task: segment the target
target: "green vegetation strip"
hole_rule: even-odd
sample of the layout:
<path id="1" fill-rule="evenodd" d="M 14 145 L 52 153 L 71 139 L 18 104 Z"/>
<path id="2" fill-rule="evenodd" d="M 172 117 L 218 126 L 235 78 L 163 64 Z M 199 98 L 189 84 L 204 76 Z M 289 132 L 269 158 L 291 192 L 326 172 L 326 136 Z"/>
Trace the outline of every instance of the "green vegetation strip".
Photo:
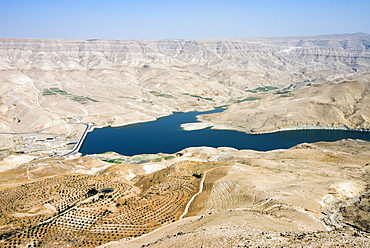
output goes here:
<path id="1" fill-rule="evenodd" d="M 84 102 L 89 101 L 98 102 L 98 101 L 88 97 L 80 96 L 75 96 L 71 98 L 71 100 L 79 102 Z"/>
<path id="2" fill-rule="evenodd" d="M 58 94 L 63 95 L 69 95 L 71 94 L 63 90 L 61 90 L 58 88 L 50 88 L 50 90 Z"/>
<path id="3" fill-rule="evenodd" d="M 171 98 L 175 98 L 174 96 L 166 94 L 161 93 L 157 91 L 150 91 L 148 92 L 158 97 Z"/>
<path id="4" fill-rule="evenodd" d="M 132 159 L 133 161 L 141 163 L 142 162 L 150 162 L 148 161 L 156 162 L 160 162 L 164 159 L 165 160 L 169 160 L 174 158 L 176 157 L 172 155 L 161 157 L 157 155 L 136 155 L 132 157 Z M 132 163 L 132 160 L 130 163 L 130 159 L 120 158 L 108 158 L 96 157 L 99 159 L 105 162 L 111 163 L 113 164 Z"/>
<path id="5" fill-rule="evenodd" d="M 183 95 L 187 95 L 195 98 L 202 99 L 210 101 L 214 101 L 215 100 L 211 98 L 207 98 L 195 95 L 192 95 L 188 93 L 183 93 Z"/>
<path id="6" fill-rule="evenodd" d="M 98 102 L 98 101 L 89 97 L 81 96 L 77 96 L 73 95 L 67 91 L 61 90 L 60 89 L 56 87 L 51 87 L 53 88 L 45 89 L 44 90 L 42 95 L 44 96 L 53 95 L 60 95 L 67 96 L 72 100 L 78 102 L 85 102 L 87 101 Z"/>
<path id="7" fill-rule="evenodd" d="M 136 155 L 132 157 L 132 160 L 137 161 L 148 161 L 153 160 L 161 157 L 157 156 L 159 155 Z"/>
<path id="8" fill-rule="evenodd" d="M 126 159 L 100 159 L 103 161 L 110 163 L 118 164 L 122 164 L 122 163 L 126 162 Z"/>
<path id="9" fill-rule="evenodd" d="M 278 91 L 273 94 L 286 94 L 291 92 L 287 90 L 285 91 Z"/>
<path id="10" fill-rule="evenodd" d="M 257 88 L 256 88 L 252 90 L 247 90 L 247 92 L 256 93 L 266 92 L 269 91 L 278 89 L 278 87 L 268 86 L 262 86 Z"/>
<path id="11" fill-rule="evenodd" d="M 165 160 L 169 160 L 175 158 L 175 156 L 168 156 L 164 157 Z"/>
<path id="12" fill-rule="evenodd" d="M 239 103 L 247 101 L 254 101 L 262 98 L 254 97 L 249 97 L 245 99 L 242 99 L 235 102 L 238 103 Z"/>
<path id="13" fill-rule="evenodd" d="M 163 160 L 161 159 L 168 160 L 175 158 L 175 156 L 166 156 L 164 157 L 160 157 L 153 159 L 153 162 L 160 162 Z"/>
<path id="14" fill-rule="evenodd" d="M 48 89 L 44 89 L 42 96 L 43 94 L 43 96 L 52 95 L 56 95 L 56 93 Z"/>

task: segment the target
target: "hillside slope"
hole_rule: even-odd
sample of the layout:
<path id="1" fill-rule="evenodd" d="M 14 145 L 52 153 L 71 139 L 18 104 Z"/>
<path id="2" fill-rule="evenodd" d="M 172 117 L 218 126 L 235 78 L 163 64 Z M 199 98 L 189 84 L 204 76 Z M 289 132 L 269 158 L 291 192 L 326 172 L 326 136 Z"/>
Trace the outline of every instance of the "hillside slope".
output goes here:
<path id="1" fill-rule="evenodd" d="M 45 128 L 55 127 L 55 131 L 69 135 L 76 135 L 76 128 L 65 123 L 76 122 L 92 122 L 98 125 L 122 125 L 151 120 L 175 111 L 183 111 L 208 109 L 217 105 L 226 104 L 249 96 L 251 91 L 259 86 L 282 87 L 306 81 L 324 82 L 350 74 L 358 75 L 368 72 L 370 67 L 370 35 L 360 33 L 351 35 L 335 35 L 312 37 L 266 38 L 244 39 L 176 40 L 144 40 L 140 41 L 118 40 L 60 40 L 0 38 L 0 129 L 4 132 L 31 132 Z M 13 138 L 3 138 L 1 147 L 14 145 Z"/>
<path id="2" fill-rule="evenodd" d="M 318 84 L 311 82 L 301 85 L 295 89 L 289 89 L 282 92 L 277 91 L 273 94 L 255 94 L 254 101 L 247 101 L 232 105 L 225 111 L 221 113 L 206 115 L 201 116 L 200 120 L 211 122 L 216 128 L 227 129 L 234 129 L 251 133 L 262 133 L 283 130 L 308 129 L 332 129 L 355 130 L 370 131 L 370 74 L 360 76 L 347 78 L 347 80 L 342 79 L 323 84 Z"/>

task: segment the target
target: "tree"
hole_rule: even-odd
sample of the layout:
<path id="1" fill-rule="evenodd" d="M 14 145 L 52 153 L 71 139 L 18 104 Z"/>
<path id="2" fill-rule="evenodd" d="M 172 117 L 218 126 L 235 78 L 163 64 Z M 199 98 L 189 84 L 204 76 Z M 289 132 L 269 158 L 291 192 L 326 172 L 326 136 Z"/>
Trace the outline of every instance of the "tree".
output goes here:
<path id="1" fill-rule="evenodd" d="M 95 188 L 91 188 L 87 193 L 87 194 L 89 197 L 97 194 L 98 192 Z"/>

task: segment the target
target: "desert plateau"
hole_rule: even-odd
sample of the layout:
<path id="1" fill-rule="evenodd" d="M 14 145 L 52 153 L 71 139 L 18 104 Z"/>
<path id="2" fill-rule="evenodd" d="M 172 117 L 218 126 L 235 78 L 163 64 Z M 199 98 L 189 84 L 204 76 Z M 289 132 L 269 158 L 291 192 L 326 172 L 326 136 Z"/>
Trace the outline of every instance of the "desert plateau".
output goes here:
<path id="1" fill-rule="evenodd" d="M 289 148 L 266 151 L 228 147 L 188 147 L 174 153 L 138 154 L 131 156 L 113 151 L 82 155 L 79 151 L 86 137 L 97 128 L 127 126 L 156 120 L 176 112 L 205 111 L 221 107 L 225 111 L 197 116 L 198 122 L 181 124 L 187 132 L 206 128 L 237 131 L 256 135 L 291 130 L 322 129 L 370 132 L 370 35 L 362 33 L 335 35 L 231 39 L 91 40 L 55 39 L 0 38 L 0 247 L 286 247 L 369 247 L 370 229 L 370 142 L 359 139 L 344 139 L 331 142 L 302 143 Z"/>

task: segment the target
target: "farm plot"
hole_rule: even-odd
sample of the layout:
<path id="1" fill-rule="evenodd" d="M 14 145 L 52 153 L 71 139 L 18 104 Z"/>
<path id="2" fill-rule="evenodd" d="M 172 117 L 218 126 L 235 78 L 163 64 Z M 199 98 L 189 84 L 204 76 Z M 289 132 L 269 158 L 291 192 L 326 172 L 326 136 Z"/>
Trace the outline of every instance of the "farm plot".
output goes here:
<path id="1" fill-rule="evenodd" d="M 116 175 L 102 175 L 98 176 L 84 175 L 70 175 L 46 179 L 5 190 L 0 192 L 1 207 L 0 223 L 2 227 L 0 246 L 5 247 L 15 247 L 19 246 L 28 247 L 94 247 L 105 243 L 123 238 L 132 238 L 140 236 L 168 223 L 176 221 L 182 214 L 188 201 L 199 189 L 200 178 L 193 175 L 201 175 L 208 169 L 219 166 L 221 163 L 180 162 L 162 170 L 146 175 L 139 176 L 129 182 Z"/>

